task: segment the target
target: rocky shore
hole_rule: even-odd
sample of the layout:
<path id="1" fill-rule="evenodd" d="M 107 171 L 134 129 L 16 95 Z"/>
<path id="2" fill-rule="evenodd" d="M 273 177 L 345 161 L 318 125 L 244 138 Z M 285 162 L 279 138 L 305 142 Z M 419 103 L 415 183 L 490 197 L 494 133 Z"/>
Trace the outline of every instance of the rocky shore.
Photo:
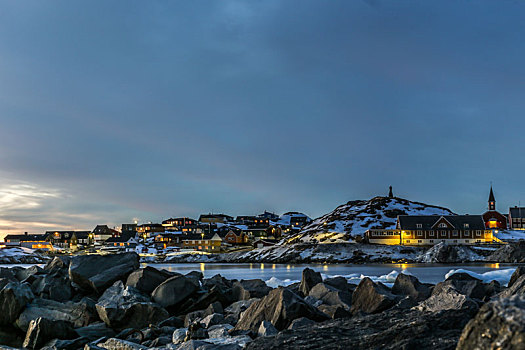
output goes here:
<path id="1" fill-rule="evenodd" d="M 0 349 L 227 349 L 343 349 L 417 349 L 422 348 L 445 349 L 519 349 L 525 342 L 525 268 L 519 267 L 514 273 L 507 288 L 495 281 L 485 283 L 465 273 L 456 273 L 436 285 L 421 283 L 413 276 L 399 273 L 392 288 L 364 277 L 358 285 L 350 284 L 344 277 L 326 278 L 310 269 L 304 269 L 301 282 L 285 287 L 271 288 L 261 280 L 229 280 L 219 275 L 204 279 L 200 271 L 183 275 L 149 267 L 139 269 L 139 257 L 134 253 L 98 256 L 57 257 L 42 267 L 0 269 Z"/>

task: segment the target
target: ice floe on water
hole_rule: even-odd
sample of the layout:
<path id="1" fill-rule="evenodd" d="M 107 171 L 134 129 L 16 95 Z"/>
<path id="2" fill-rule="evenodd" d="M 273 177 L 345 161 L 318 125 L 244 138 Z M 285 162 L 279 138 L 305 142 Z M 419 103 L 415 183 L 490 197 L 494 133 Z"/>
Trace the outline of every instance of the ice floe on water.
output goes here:
<path id="1" fill-rule="evenodd" d="M 300 282 L 301 281 L 296 280 L 286 279 L 282 280 L 275 277 L 271 277 L 270 279 L 265 281 L 266 285 L 272 288 L 276 288 L 280 286 L 286 287 L 292 284 Z"/>
<path id="2" fill-rule="evenodd" d="M 510 279 L 516 268 L 510 268 L 506 269 L 501 269 L 489 271 L 482 273 L 477 273 L 469 270 L 463 269 L 450 270 L 445 276 L 445 279 L 456 273 L 466 273 L 472 276 L 481 280 L 486 283 L 488 283 L 494 280 L 498 281 L 501 285 L 507 285 Z"/>

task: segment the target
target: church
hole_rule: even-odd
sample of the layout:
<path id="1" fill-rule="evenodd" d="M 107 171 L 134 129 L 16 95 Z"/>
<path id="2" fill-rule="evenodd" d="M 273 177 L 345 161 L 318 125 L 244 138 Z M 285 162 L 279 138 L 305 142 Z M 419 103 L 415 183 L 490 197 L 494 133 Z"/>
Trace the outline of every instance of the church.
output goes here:
<path id="1" fill-rule="evenodd" d="M 492 187 L 491 185 L 490 192 L 488 202 L 488 210 L 482 215 L 485 223 L 485 228 L 490 229 L 507 229 L 507 216 L 500 213 L 496 210 L 496 202 Z"/>

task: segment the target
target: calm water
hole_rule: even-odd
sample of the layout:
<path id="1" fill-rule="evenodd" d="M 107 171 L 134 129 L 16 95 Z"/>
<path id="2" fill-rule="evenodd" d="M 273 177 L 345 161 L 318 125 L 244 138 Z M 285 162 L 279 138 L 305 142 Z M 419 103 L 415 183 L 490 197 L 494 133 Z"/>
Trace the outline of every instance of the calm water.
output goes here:
<path id="1" fill-rule="evenodd" d="M 253 279 L 257 278 L 267 281 L 273 277 L 282 281 L 300 281 L 303 268 L 309 267 L 328 276 L 336 276 L 340 275 L 349 278 L 350 282 L 358 282 L 362 276 L 368 276 L 375 280 L 386 282 L 393 282 L 397 273 L 404 271 L 417 277 L 421 282 L 436 283 L 444 280 L 446 274 L 452 270 L 463 269 L 481 275 L 481 278 L 488 280 L 497 279 L 506 284 L 517 264 L 463 264 L 459 265 L 439 264 L 371 264 L 363 265 L 341 264 L 334 265 L 308 264 L 264 264 L 260 263 L 230 264 L 218 264 L 194 263 L 192 264 L 148 264 L 157 268 L 176 272 L 185 273 L 196 270 L 202 272 L 206 278 L 219 274 L 229 279 Z"/>

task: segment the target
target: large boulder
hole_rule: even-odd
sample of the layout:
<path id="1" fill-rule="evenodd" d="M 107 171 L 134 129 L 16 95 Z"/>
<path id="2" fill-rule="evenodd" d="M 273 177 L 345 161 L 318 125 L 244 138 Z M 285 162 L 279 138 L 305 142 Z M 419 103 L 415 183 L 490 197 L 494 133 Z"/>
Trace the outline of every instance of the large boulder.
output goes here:
<path id="1" fill-rule="evenodd" d="M 415 259 L 419 262 L 428 263 L 453 263 L 477 261 L 483 261 L 486 259 L 484 257 L 479 255 L 469 247 L 464 245 L 458 245 L 448 244 L 444 242 L 440 242 L 432 247 L 426 252 Z"/>
<path id="2" fill-rule="evenodd" d="M 484 283 L 480 280 L 466 273 L 455 273 L 450 276 L 444 281 L 437 284 L 433 290 L 432 294 L 440 294 L 442 289 L 448 290 L 449 286 L 458 292 L 470 298 L 482 300 L 491 296 L 488 292 L 492 290 L 488 285 Z"/>
<path id="3" fill-rule="evenodd" d="M 507 287 L 511 287 L 518 279 L 520 277 L 524 275 L 525 275 L 525 266 L 520 266 L 522 265 L 518 266 L 511 276 L 511 277 L 508 284 L 507 283 Z"/>
<path id="4" fill-rule="evenodd" d="M 71 302 L 64 303 L 51 300 L 37 298 L 32 301 L 20 315 L 16 321 L 16 326 L 22 330 L 27 331 L 30 321 L 42 317 L 54 321 L 61 320 L 71 322 L 76 327 L 83 327 L 98 319 L 93 302 L 86 298 L 77 303 Z"/>
<path id="5" fill-rule="evenodd" d="M 174 274 L 168 272 L 164 270 L 158 270 L 150 266 L 146 266 L 131 273 L 127 278 L 126 285 L 133 287 L 144 293 L 151 294 L 156 287 L 169 278 L 173 277 Z"/>
<path id="6" fill-rule="evenodd" d="M 341 291 L 334 287 L 323 283 L 318 283 L 310 290 L 309 295 L 310 296 L 317 299 L 322 301 L 326 305 L 335 306 L 339 306 L 345 309 L 350 309 L 352 302 L 352 294 L 345 291 Z"/>
<path id="7" fill-rule="evenodd" d="M 392 294 L 403 295 L 408 296 L 418 301 L 426 299 L 431 296 L 432 288 L 432 284 L 424 284 L 420 282 L 415 276 L 400 273 L 396 278 L 395 282 L 392 288 Z"/>
<path id="8" fill-rule="evenodd" d="M 42 276 L 33 282 L 31 286 L 33 291 L 38 297 L 48 299 L 59 301 L 65 301 L 70 300 L 73 294 L 71 284 L 68 276 L 64 274 L 57 271 L 51 274 L 46 275 Z"/>
<path id="9" fill-rule="evenodd" d="M 360 312 L 369 313 L 379 313 L 393 306 L 396 302 L 398 298 L 384 285 L 380 282 L 376 283 L 366 276 L 361 281 L 355 290 L 352 296 L 352 303 L 351 312 L 355 314 Z"/>
<path id="10" fill-rule="evenodd" d="M 78 337 L 78 335 L 74 330 L 71 323 L 64 321 L 55 321 L 40 317 L 30 322 L 23 345 L 24 347 L 34 349 L 39 348 L 48 341 L 54 339 L 73 339 Z"/>
<path id="11" fill-rule="evenodd" d="M 100 337 L 105 337 L 110 338 L 115 336 L 115 331 L 107 327 L 105 323 L 101 322 L 96 322 L 87 326 L 78 328 L 75 329 L 79 336 L 83 337 L 89 340 L 89 341 L 93 341 L 102 338 Z"/>
<path id="12" fill-rule="evenodd" d="M 115 338 L 111 338 L 99 343 L 96 345 L 103 349 L 110 350 L 137 350 L 148 349 L 147 347 L 139 344 L 134 343 L 130 341 L 123 340 Z"/>
<path id="13" fill-rule="evenodd" d="M 501 298 L 487 303 L 483 305 L 475 317 L 467 324 L 462 333 L 457 346 L 457 350 L 498 349 L 504 350 L 519 349 L 525 349 L 525 297 L 521 296 L 514 296 L 510 298 Z"/>
<path id="14" fill-rule="evenodd" d="M 56 257 L 55 257 L 51 260 L 47 262 L 43 269 L 45 271 L 50 274 L 63 270 L 67 272 L 69 265 L 71 261 L 71 257 L 69 256 L 58 256 Z"/>
<path id="15" fill-rule="evenodd" d="M 267 286 L 265 282 L 260 279 L 253 279 L 249 280 L 242 280 L 234 282 L 232 287 L 235 300 L 248 300 L 252 298 L 261 298 L 267 295 L 272 289 L 271 287 Z"/>
<path id="16" fill-rule="evenodd" d="M 501 262 L 510 263 L 521 263 L 525 262 L 525 240 L 520 240 L 519 242 L 507 244 L 497 250 L 488 257 L 487 256 L 487 261 Z"/>
<path id="17" fill-rule="evenodd" d="M 71 280 L 83 289 L 87 291 L 92 291 L 101 294 L 116 281 L 120 280 L 124 281 L 131 273 L 139 267 L 139 256 L 135 253 L 123 253 L 121 254 L 97 255 L 88 255 L 76 256 L 72 258 L 69 268 L 69 276 Z"/>
<path id="18" fill-rule="evenodd" d="M 152 293 L 152 299 L 157 303 L 164 307 L 172 307 L 179 304 L 198 290 L 199 287 L 192 278 L 188 278 L 182 275 L 170 278 L 159 285 L 155 289 Z"/>
<path id="19" fill-rule="evenodd" d="M 114 285 L 107 289 L 99 299 L 96 305 L 97 312 L 101 320 L 109 327 L 115 329 L 135 328 L 138 329 L 148 326 L 150 324 L 155 324 L 169 318 L 169 313 L 158 304 L 151 302 L 149 297 L 141 294 L 137 289 L 129 286 L 125 286 L 121 281 L 117 281 Z"/>
<path id="20" fill-rule="evenodd" d="M 444 310 L 465 310 L 471 312 L 476 312 L 480 306 L 471 298 L 459 292 L 451 285 L 445 285 L 438 289 L 435 293 L 433 292 L 432 296 L 425 300 L 415 307 L 418 310 L 423 311 L 436 312 Z"/>
<path id="21" fill-rule="evenodd" d="M 24 283 L 10 282 L 0 291 L 0 326 L 11 324 L 17 319 L 28 303 L 34 299 L 34 295 L 29 285 Z"/>
<path id="22" fill-rule="evenodd" d="M 242 313 L 241 317 L 235 328 L 237 330 L 250 330 L 257 334 L 261 321 L 270 321 L 279 331 L 285 329 L 290 325 L 293 320 L 301 317 L 305 317 L 317 321 L 322 321 L 328 319 L 328 317 L 307 303 L 300 296 L 285 288 L 280 287 L 271 291 L 268 295 L 252 304 L 246 311 Z"/>
<path id="23" fill-rule="evenodd" d="M 505 298 L 509 297 L 513 295 L 524 295 L 525 293 L 525 275 L 521 275 L 523 276 L 520 276 L 514 281 L 513 282 L 509 287 L 505 289 L 500 293 L 499 292 L 499 296 Z"/>
<path id="24" fill-rule="evenodd" d="M 322 282 L 322 278 L 320 273 L 313 270 L 309 268 L 303 269 L 301 282 L 299 288 L 300 292 L 302 292 L 304 296 L 308 295 L 310 290 L 317 284 Z"/>

